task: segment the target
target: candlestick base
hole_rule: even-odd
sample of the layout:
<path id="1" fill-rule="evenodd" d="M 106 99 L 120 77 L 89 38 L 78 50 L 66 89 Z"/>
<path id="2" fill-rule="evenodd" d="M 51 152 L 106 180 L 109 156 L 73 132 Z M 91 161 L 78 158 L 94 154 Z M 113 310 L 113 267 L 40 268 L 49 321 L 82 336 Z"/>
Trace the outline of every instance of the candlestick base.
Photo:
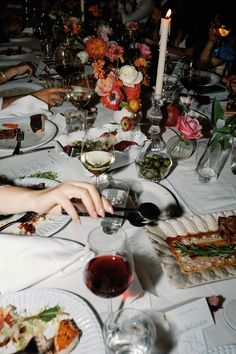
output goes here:
<path id="1" fill-rule="evenodd" d="M 165 148 L 165 143 L 162 138 L 161 134 L 160 123 L 162 119 L 162 116 L 161 107 L 163 104 L 163 100 L 159 98 L 157 98 L 154 93 L 152 100 L 152 106 L 148 115 L 147 118 L 152 124 L 148 132 L 150 133 L 151 143 L 149 149 L 149 150 L 154 151 L 163 151 Z"/>

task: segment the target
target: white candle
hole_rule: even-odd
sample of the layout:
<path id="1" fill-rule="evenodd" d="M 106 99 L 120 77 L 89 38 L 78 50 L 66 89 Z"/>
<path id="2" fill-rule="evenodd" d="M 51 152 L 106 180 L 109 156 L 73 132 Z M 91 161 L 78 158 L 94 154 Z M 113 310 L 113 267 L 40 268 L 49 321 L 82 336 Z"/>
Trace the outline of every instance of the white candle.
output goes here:
<path id="1" fill-rule="evenodd" d="M 161 18 L 160 35 L 159 52 L 159 56 L 157 69 L 157 73 L 155 91 L 155 98 L 160 99 L 162 95 L 162 91 L 164 75 L 165 65 L 166 52 L 168 36 L 170 31 L 170 27 L 171 21 L 170 17 L 171 13 L 171 10 L 168 10 L 168 11 L 165 18 Z"/>
<path id="2" fill-rule="evenodd" d="M 84 0 L 81 0 L 80 5 L 81 3 L 81 10 L 82 18 L 82 22 L 84 22 Z"/>

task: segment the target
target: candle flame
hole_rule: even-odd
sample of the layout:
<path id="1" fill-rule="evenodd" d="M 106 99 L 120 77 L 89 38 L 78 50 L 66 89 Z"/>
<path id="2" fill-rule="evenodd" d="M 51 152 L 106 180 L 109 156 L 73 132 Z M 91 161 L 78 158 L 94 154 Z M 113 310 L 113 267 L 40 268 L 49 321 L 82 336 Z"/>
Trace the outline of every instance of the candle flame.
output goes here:
<path id="1" fill-rule="evenodd" d="M 166 14 L 165 18 L 168 19 L 171 17 L 171 13 L 172 13 L 171 9 L 169 9 Z"/>

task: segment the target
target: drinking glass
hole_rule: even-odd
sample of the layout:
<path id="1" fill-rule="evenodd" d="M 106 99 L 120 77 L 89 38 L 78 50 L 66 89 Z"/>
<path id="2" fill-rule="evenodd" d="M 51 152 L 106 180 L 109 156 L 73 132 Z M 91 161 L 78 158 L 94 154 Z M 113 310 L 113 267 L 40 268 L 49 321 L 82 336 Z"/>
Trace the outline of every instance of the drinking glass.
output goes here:
<path id="1" fill-rule="evenodd" d="M 87 170 L 96 176 L 96 184 L 97 184 L 99 176 L 109 169 L 115 160 L 114 147 L 114 141 L 113 136 L 111 132 L 107 127 L 103 126 L 99 126 L 97 127 L 92 127 L 86 130 L 82 141 L 81 152 L 81 156 L 80 158 L 82 163 Z"/>
<path id="2" fill-rule="evenodd" d="M 95 96 L 95 92 L 93 84 L 88 75 L 84 73 L 80 72 L 72 74 L 68 78 L 68 87 L 70 87 L 70 92 L 68 95 L 68 100 L 78 109 L 84 109 L 88 108 L 89 102 L 90 104 L 93 100 Z"/>
<path id="3" fill-rule="evenodd" d="M 107 354 L 122 354 L 129 353 L 142 354 L 146 354 L 151 353 L 156 337 L 156 330 L 155 325 L 153 321 L 150 316 L 139 310 L 128 308 L 123 309 L 113 313 L 113 315 L 108 317 L 104 324 L 103 331 L 103 336 L 107 351 Z"/>
<path id="4" fill-rule="evenodd" d="M 127 290 L 133 279 L 134 266 L 132 254 L 127 239 L 126 233 L 121 229 L 117 230 L 117 232 L 109 235 L 104 232 L 102 227 L 97 227 L 89 233 L 86 246 L 89 252 L 89 259 L 85 266 L 83 274 L 85 284 L 92 292 L 98 296 L 109 299 L 109 312 L 112 316 L 112 298 L 120 295 Z"/>
<path id="5" fill-rule="evenodd" d="M 67 78 L 69 74 L 70 74 L 76 71 L 74 67 L 74 55 L 73 51 L 69 48 L 62 45 L 56 48 L 54 54 L 54 61 L 55 69 L 58 74 L 64 78 Z"/>
<path id="6" fill-rule="evenodd" d="M 97 184 L 97 187 L 100 192 L 106 199 L 110 201 L 110 202 L 113 207 L 126 208 L 127 201 L 129 194 L 129 185 L 121 180 L 117 179 L 107 178 Z M 101 225 L 105 233 L 110 234 L 118 231 L 121 227 L 123 223 L 123 219 L 121 218 L 106 217 L 101 220 Z M 120 211 L 116 210 L 115 214 L 123 215 L 125 211 Z"/>
<path id="7" fill-rule="evenodd" d="M 199 81 L 200 76 L 200 72 L 198 68 L 197 68 L 192 60 L 187 60 L 183 63 L 183 67 L 182 67 L 180 80 L 182 84 L 186 89 L 187 90 L 187 94 L 191 94 L 191 90 L 193 90 L 197 87 L 196 86 L 200 84 L 200 79 Z"/>

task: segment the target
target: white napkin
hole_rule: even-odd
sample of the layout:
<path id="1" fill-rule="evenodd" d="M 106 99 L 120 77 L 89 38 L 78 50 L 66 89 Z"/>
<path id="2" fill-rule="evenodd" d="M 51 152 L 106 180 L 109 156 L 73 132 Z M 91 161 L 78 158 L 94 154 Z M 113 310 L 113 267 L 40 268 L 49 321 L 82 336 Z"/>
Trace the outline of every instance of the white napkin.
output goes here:
<path id="1" fill-rule="evenodd" d="M 83 246 L 76 242 L 58 238 L 51 238 L 32 236 L 34 237 L 26 237 L 1 234 L 0 241 L 1 256 L 0 259 L 0 292 L 3 293 L 18 291 L 46 279 L 69 266 L 73 263 L 81 260 L 85 250 Z M 81 267 L 81 262 L 78 262 L 77 268 Z"/>
<path id="2" fill-rule="evenodd" d="M 21 116 L 37 114 L 44 114 L 47 116 L 49 116 L 53 114 L 48 110 L 48 106 L 47 103 L 33 96 L 29 95 L 23 97 L 18 99 L 12 103 L 7 107 L 1 110 L 0 111 L 0 119 L 1 117 L 14 116 Z"/>

